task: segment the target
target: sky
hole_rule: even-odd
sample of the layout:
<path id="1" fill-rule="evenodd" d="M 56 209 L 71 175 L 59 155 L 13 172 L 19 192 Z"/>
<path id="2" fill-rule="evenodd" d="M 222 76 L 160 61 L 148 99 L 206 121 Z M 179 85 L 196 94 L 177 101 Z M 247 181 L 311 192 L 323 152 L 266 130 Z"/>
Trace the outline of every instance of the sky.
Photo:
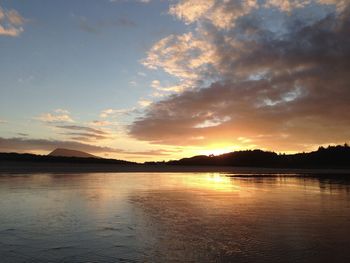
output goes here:
<path id="1" fill-rule="evenodd" d="M 350 0 L 344 0 L 159 0 L 83 0 L 61 1 L 33 0 L 0 0 L 0 152 L 26 152 L 45 154 L 59 147 L 85 151 L 99 156 L 137 161 L 168 160 L 200 154 L 218 154 L 231 151 L 257 148 L 285 153 L 315 150 L 317 146 L 350 142 Z"/>

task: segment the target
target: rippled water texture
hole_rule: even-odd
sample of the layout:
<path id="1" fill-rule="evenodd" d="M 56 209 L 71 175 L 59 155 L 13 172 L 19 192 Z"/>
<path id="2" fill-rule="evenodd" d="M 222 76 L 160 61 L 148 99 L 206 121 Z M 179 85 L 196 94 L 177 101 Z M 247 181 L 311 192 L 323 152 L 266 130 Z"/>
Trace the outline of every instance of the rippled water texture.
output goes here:
<path id="1" fill-rule="evenodd" d="M 147 173 L 121 173 L 111 174 L 96 173 L 92 174 L 37 174 L 18 176 L 0 175 L 0 262 L 350 262 L 350 182 L 310 178 L 286 177 L 233 177 L 212 173 L 183 174 Z"/>

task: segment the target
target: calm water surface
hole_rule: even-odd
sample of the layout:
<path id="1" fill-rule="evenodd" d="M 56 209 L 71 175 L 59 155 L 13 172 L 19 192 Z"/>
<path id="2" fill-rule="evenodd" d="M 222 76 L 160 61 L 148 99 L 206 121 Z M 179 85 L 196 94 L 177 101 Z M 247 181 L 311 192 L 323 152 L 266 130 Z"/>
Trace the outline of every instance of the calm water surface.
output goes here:
<path id="1" fill-rule="evenodd" d="M 350 183 L 346 181 L 333 181 L 317 179 L 292 177 L 230 177 L 223 174 L 209 173 L 176 173 L 172 174 L 158 173 L 92 173 L 90 174 L 37 174 L 18 176 L 0 175 L 0 262 L 350 262 Z"/>

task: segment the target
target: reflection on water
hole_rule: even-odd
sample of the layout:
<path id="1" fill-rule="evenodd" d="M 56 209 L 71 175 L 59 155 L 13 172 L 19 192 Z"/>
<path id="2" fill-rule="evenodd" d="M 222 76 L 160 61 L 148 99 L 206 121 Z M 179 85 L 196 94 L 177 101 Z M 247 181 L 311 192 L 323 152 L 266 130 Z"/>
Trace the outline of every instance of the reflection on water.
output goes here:
<path id="1" fill-rule="evenodd" d="M 37 174 L 18 176 L 0 175 L 0 262 L 350 262 L 350 252 L 348 248 L 350 237 L 350 183 L 346 180 L 338 180 L 274 176 L 266 177 L 237 177 L 212 173 L 180 174 L 151 173 L 147 174 L 136 173 L 114 174 L 94 173 L 96 174 Z"/>

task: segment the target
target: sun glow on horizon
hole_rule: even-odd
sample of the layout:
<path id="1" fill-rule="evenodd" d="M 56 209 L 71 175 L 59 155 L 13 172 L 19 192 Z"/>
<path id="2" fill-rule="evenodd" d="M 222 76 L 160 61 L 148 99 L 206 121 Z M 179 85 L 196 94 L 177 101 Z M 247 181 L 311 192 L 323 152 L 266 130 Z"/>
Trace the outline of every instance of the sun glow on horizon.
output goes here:
<path id="1" fill-rule="evenodd" d="M 199 151 L 197 152 L 201 155 L 205 155 L 210 156 L 208 155 L 213 155 L 215 156 L 224 154 L 239 150 L 241 150 L 241 148 L 236 146 L 235 147 L 231 146 L 224 146 L 217 145 L 213 146 L 210 146 L 206 149 L 202 149 Z"/>

